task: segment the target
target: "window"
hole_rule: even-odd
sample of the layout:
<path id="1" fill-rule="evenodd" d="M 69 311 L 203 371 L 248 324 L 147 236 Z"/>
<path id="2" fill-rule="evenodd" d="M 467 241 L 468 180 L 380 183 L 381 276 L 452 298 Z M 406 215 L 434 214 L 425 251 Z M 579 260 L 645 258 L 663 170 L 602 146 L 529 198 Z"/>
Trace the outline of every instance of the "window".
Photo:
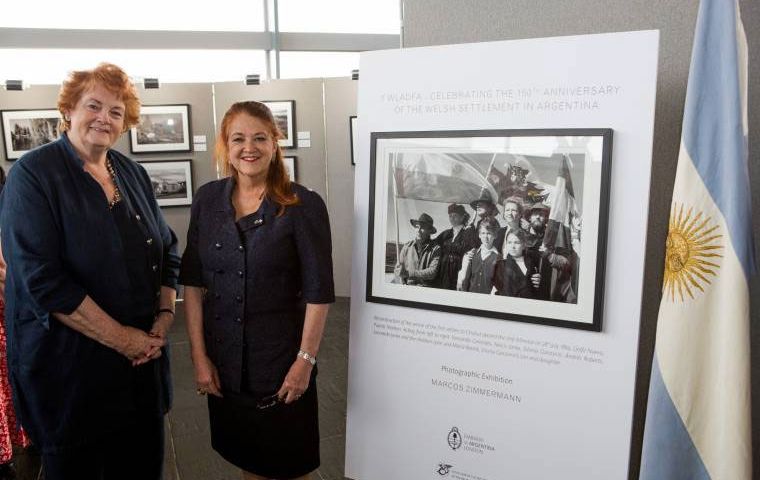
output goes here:
<path id="1" fill-rule="evenodd" d="M 330 77 L 350 77 L 352 70 L 359 68 L 359 53 L 353 52 L 280 52 L 280 78 L 307 78 Z"/>
<path id="2" fill-rule="evenodd" d="M 5 8 L 17 5 L 16 14 L 3 13 L 0 17 L 0 27 L 15 28 L 91 29 L 152 30 L 225 31 L 264 31 L 263 5 L 261 1 L 249 0 L 229 0 L 208 4 L 190 2 L 145 0 L 131 0 L 123 5 L 94 3 L 88 0 L 37 0 L 32 4 L 28 4 L 28 8 L 18 8 L 21 4 L 14 2 L 9 3 Z"/>
<path id="3" fill-rule="evenodd" d="M 0 49 L 0 63 L 3 77 L 0 81 L 8 79 L 21 79 L 26 84 L 60 84 L 72 70 L 90 69 L 105 61 L 117 64 L 133 78 L 157 78 L 164 83 L 178 83 L 228 81 L 243 81 L 246 74 L 261 72 L 262 78 L 266 72 L 265 53 L 259 50 L 102 50 L 78 49 L 74 50 L 50 49 Z"/>
<path id="4" fill-rule="evenodd" d="M 279 0 L 278 8 L 279 31 L 284 32 L 358 33 L 385 34 L 400 34 L 400 0 L 298 0 Z"/>

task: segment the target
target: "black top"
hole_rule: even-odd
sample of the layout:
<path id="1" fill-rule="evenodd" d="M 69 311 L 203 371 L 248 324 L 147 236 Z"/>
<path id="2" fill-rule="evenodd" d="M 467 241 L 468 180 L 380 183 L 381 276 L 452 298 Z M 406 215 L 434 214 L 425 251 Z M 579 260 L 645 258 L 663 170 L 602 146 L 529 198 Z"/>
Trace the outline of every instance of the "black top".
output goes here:
<path id="1" fill-rule="evenodd" d="M 175 288 L 179 259 L 176 252 L 176 238 L 164 221 L 154 197 L 150 179 L 142 166 L 113 150 L 109 151 L 122 201 L 137 221 L 134 237 L 141 236 L 147 247 L 145 254 L 150 266 L 148 273 L 141 281 L 153 294 L 148 305 L 136 305 L 130 292 L 132 283 L 122 236 L 101 187 L 85 169 L 65 133 L 60 139 L 27 153 L 13 167 L 0 197 L 0 225 L 3 253 L 8 264 L 6 290 L 7 353 L 15 403 L 20 420 L 36 444 L 48 452 L 102 438 L 103 432 L 135 409 L 134 370 L 127 358 L 57 321 L 52 312 L 71 314 L 88 295 L 113 318 L 125 325 L 146 325 L 152 318 L 144 318 L 145 311 L 151 314 L 163 285 Z M 167 411 L 170 401 L 167 357 L 163 355 L 156 367 L 162 393 L 151 407 L 159 411 Z"/>
<path id="2" fill-rule="evenodd" d="M 305 303 L 332 303 L 334 299 L 331 238 L 327 209 L 319 195 L 297 184 L 292 186 L 300 201 L 298 205 L 287 207 L 281 216 L 277 216 L 277 205 L 266 197 L 257 212 L 235 221 L 235 211 L 230 200 L 235 179 L 227 178 L 206 184 L 197 191 L 193 204 L 186 248 L 182 260 L 180 283 L 207 289 L 203 301 L 204 337 L 208 354 L 219 372 L 223 390 L 234 391 L 274 392 L 279 388 L 299 349 L 303 328 Z"/>
<path id="3" fill-rule="evenodd" d="M 138 310 L 134 312 L 135 316 L 151 318 L 156 310 L 156 297 L 153 287 L 144 280 L 152 275 L 151 269 L 150 248 L 153 242 L 151 238 L 146 239 L 139 224 L 138 215 L 129 211 L 129 207 L 123 199 L 113 206 L 112 212 L 123 246 L 123 253 L 130 286 L 128 293 L 131 297 L 132 303 Z"/>

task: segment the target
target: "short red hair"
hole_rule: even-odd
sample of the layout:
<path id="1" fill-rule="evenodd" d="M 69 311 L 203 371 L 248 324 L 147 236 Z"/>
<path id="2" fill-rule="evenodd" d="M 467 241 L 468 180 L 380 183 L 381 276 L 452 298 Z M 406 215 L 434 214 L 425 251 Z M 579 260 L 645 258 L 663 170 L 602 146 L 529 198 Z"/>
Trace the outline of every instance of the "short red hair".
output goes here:
<path id="1" fill-rule="evenodd" d="M 262 103 L 254 101 L 244 101 L 235 103 L 228 109 L 222 120 L 220 130 L 216 138 L 215 153 L 215 159 L 219 168 L 225 176 L 235 175 L 236 171 L 230 163 L 229 158 L 228 142 L 230 134 L 231 123 L 238 116 L 244 114 L 260 120 L 266 127 L 275 142 L 283 136 L 277 126 L 274 118 L 269 108 Z M 291 183 L 283 159 L 282 151 L 278 145 L 268 171 L 266 181 L 267 194 L 273 201 L 279 205 L 278 216 L 284 212 L 285 207 L 299 204 L 299 198 L 292 190 Z"/>
<path id="2" fill-rule="evenodd" d="M 140 103 L 135 87 L 125 72 L 118 66 L 108 63 L 102 63 L 92 70 L 74 71 L 70 73 L 68 79 L 63 82 L 58 98 L 58 109 L 62 117 L 60 131 L 67 131 L 70 127 L 70 121 L 66 119 L 65 112 L 73 110 L 83 95 L 97 84 L 111 92 L 125 104 L 124 128 L 122 133 L 139 123 Z"/>

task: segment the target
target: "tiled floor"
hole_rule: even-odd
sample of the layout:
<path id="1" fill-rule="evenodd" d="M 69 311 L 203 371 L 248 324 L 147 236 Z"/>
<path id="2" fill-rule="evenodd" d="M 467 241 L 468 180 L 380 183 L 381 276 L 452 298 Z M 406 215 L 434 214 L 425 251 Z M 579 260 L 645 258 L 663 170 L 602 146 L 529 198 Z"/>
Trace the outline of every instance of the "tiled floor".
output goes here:
<path id="1" fill-rule="evenodd" d="M 165 480 L 240 480 L 240 471 L 225 461 L 211 449 L 208 427 L 206 399 L 197 395 L 189 352 L 189 345 L 182 316 L 179 315 L 170 335 L 174 395 L 174 406 L 168 417 Z M 319 365 L 318 386 L 322 465 L 312 478 L 316 480 L 343 480 L 344 466 L 349 308 L 349 300 L 341 297 L 330 309 L 325 333 L 319 353 Z"/>

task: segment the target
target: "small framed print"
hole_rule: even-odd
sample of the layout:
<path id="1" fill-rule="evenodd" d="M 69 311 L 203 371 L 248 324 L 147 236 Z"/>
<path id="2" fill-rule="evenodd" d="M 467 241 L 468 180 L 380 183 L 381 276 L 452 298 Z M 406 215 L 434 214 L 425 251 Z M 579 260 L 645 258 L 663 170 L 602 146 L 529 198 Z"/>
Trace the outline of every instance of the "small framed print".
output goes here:
<path id="1" fill-rule="evenodd" d="M 262 101 L 271 111 L 278 127 L 284 137 L 279 140 L 279 145 L 283 148 L 295 148 L 296 144 L 295 109 L 295 101 L 291 100 L 285 101 Z"/>
<path id="2" fill-rule="evenodd" d="M 192 174 L 192 164 L 191 160 L 174 160 L 172 161 L 141 161 L 140 163 L 146 170 L 150 178 L 156 200 L 159 206 L 188 206 L 192 204 L 193 191 Z"/>
<path id="3" fill-rule="evenodd" d="M 186 104 L 181 105 L 163 105 L 141 106 L 139 124 L 130 129 L 130 147 L 132 153 L 179 152 L 191 152 L 190 110 L 190 106 Z"/>
<path id="4" fill-rule="evenodd" d="M 287 171 L 288 171 L 289 178 L 291 182 L 296 182 L 296 164 L 297 156 L 283 156 L 283 161 Z"/>
<path id="5" fill-rule="evenodd" d="M 17 159 L 30 150 L 53 141 L 60 137 L 59 121 L 60 117 L 58 110 L 51 109 L 43 110 L 8 110 L 2 111 L 2 126 L 6 159 L 9 161 Z"/>

